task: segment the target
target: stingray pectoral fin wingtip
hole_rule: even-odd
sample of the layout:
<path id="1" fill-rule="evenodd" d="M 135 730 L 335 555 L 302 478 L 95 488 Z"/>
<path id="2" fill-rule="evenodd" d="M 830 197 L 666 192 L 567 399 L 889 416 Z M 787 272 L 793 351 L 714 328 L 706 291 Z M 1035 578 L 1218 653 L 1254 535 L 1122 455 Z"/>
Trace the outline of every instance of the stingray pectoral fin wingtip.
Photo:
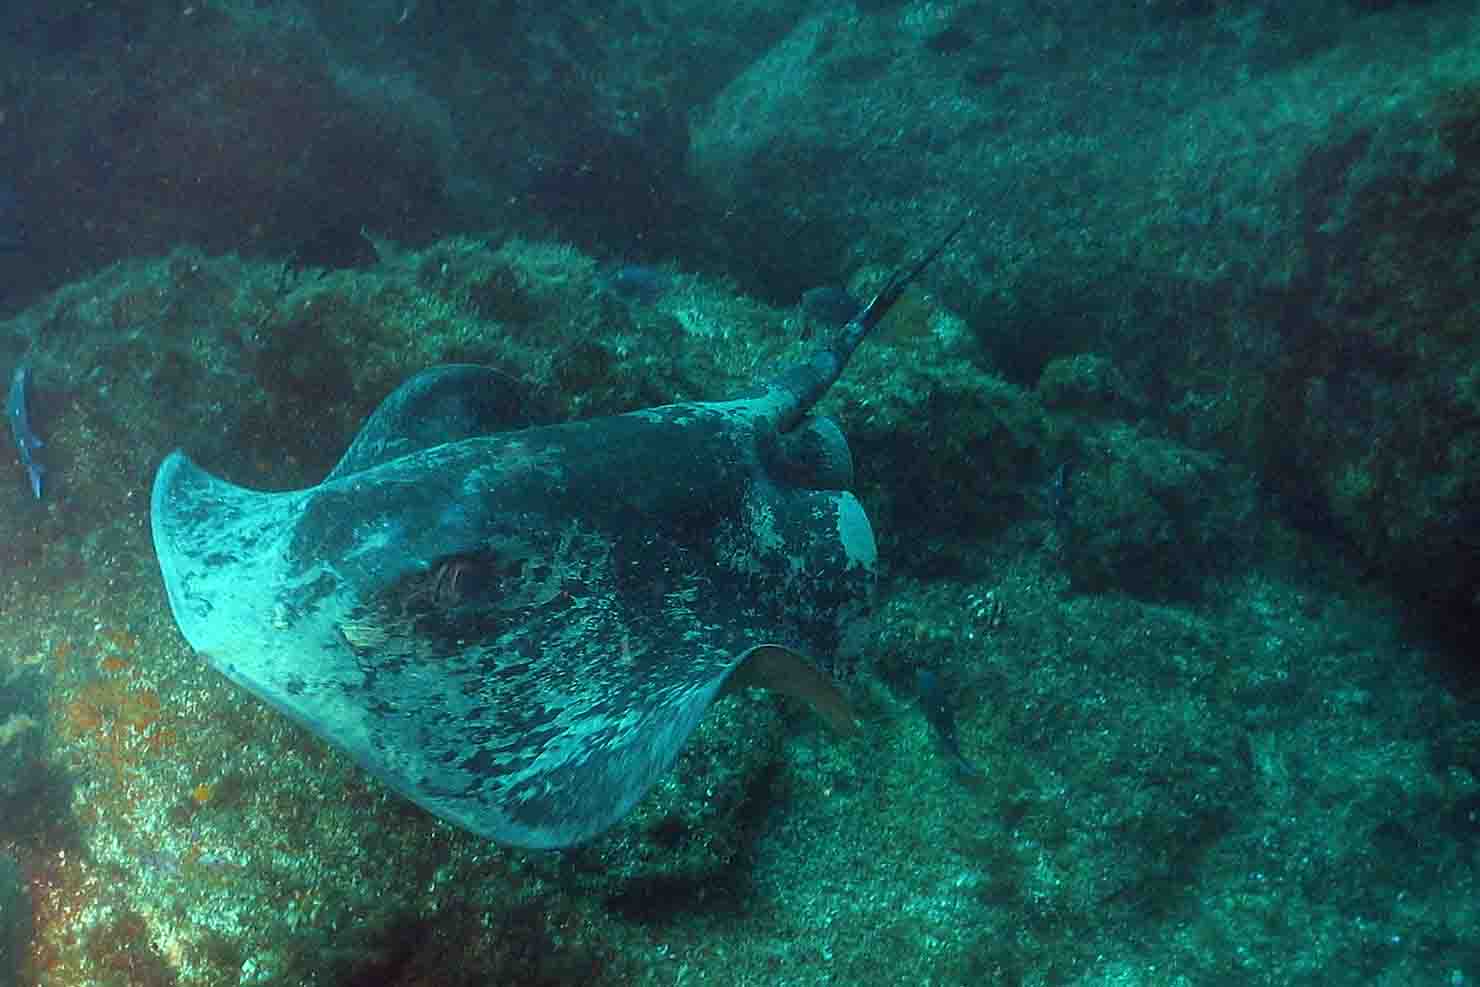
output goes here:
<path id="1" fill-rule="evenodd" d="M 150 513 L 151 533 L 166 588 L 179 617 L 179 607 L 176 591 L 179 585 L 182 554 L 179 550 L 180 533 L 189 512 L 185 505 L 194 500 L 193 493 L 202 483 L 213 480 L 179 449 L 169 454 L 157 469 L 151 493 Z"/>
<path id="2" fill-rule="evenodd" d="M 193 594 L 190 588 L 194 575 L 200 568 L 199 553 L 191 547 L 193 529 L 204 519 L 213 515 L 209 505 L 210 498 L 202 495 L 214 485 L 227 486 L 201 469 L 183 451 L 175 450 L 167 456 L 156 472 L 151 494 L 150 515 L 151 535 L 166 594 L 177 624 L 189 644 L 199 652 L 220 642 L 208 641 L 201 632 L 206 614 L 220 603 Z"/>
<path id="3" fill-rule="evenodd" d="M 260 492 L 241 487 L 207 473 L 181 451 L 174 451 L 158 467 L 151 494 L 150 517 L 153 544 L 169 602 L 183 636 L 198 651 L 212 654 L 215 666 L 260 648 L 271 633 L 271 590 L 278 582 L 281 547 L 304 500 L 303 492 Z"/>
<path id="4" fill-rule="evenodd" d="M 202 551 L 196 542 L 203 531 L 225 526 L 227 519 L 223 512 L 234 500 L 257 495 L 219 479 L 202 469 L 179 449 L 168 455 L 157 470 L 152 488 L 150 510 L 151 532 L 166 586 L 174 603 L 180 580 L 195 564 Z"/>
<path id="5" fill-rule="evenodd" d="M 151 522 L 157 548 L 161 536 L 171 536 L 188 523 L 192 514 L 199 514 L 214 507 L 209 494 L 213 491 L 234 491 L 242 489 L 219 479 L 202 469 L 180 449 L 169 454 L 161 463 L 156 472 L 151 494 Z"/>
<path id="6" fill-rule="evenodd" d="M 726 683 L 726 691 L 745 688 L 762 688 L 805 701 L 836 731 L 845 735 L 858 735 L 861 731 L 860 719 L 853 705 L 839 683 L 802 655 L 781 645 L 765 644 L 751 649 L 742 659 Z"/>

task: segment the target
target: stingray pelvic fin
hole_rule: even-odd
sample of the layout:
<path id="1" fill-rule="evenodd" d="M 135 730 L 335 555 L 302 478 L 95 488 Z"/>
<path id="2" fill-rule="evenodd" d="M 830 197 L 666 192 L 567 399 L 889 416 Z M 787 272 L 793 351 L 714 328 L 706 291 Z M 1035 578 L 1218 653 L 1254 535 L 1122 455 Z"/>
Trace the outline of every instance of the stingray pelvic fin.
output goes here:
<path id="1" fill-rule="evenodd" d="M 806 702 L 839 734 L 855 735 L 861 732 L 859 717 L 841 685 L 804 656 L 786 647 L 768 644 L 755 647 L 742 661 L 728 680 L 725 691 L 747 688 L 762 688 Z"/>

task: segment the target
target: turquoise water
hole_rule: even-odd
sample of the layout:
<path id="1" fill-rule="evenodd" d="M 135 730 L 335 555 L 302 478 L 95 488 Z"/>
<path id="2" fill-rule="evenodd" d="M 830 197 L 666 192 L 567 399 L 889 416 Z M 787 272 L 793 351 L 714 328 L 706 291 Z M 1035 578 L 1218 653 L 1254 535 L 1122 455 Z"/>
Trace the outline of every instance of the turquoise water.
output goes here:
<path id="1" fill-rule="evenodd" d="M 1480 978 L 1475 883 L 1480 757 L 1473 658 L 1480 540 L 1480 357 L 1472 270 L 1480 25 L 1462 3 L 1006 3 L 504 4 L 142 3 L 18 5 L 0 21 L 0 369 L 30 368 L 24 404 L 47 480 L 38 499 L 15 452 L 0 500 L 0 984 L 1431 984 L 1461 987 Z M 878 541 L 876 594 L 811 661 L 829 673 L 860 728 L 838 732 L 788 688 L 735 690 L 710 707 L 674 763 L 616 825 L 578 847 L 542 852 L 502 846 L 428 813 L 196 655 L 175 622 L 150 537 L 150 482 L 171 449 L 254 490 L 298 490 L 321 482 L 382 398 L 420 370 L 455 362 L 494 367 L 483 410 L 500 433 L 740 394 L 818 351 L 836 330 L 800 304 L 819 286 L 865 300 L 966 215 L 964 231 L 895 305 L 818 407 L 849 439 L 855 492 Z M 497 624 L 453 621 L 497 584 L 483 554 L 428 566 L 411 620 L 495 636 L 565 606 L 583 621 L 604 607 L 694 603 L 637 556 L 619 601 L 551 580 L 530 551 L 497 543 L 527 591 L 493 603 Z M 760 645 L 778 626 L 744 617 L 787 579 L 810 605 L 819 573 L 799 566 L 716 599 Z M 712 629 L 684 647 L 627 635 L 608 651 L 657 690 L 675 661 L 723 635 Z M 368 624 L 342 634 L 367 677 L 391 660 Z M 610 484 L 631 498 L 685 472 L 678 462 Z M 755 507 L 725 502 L 702 508 L 770 533 Z M 261 634 L 287 629 L 299 614 L 266 609 Z M 662 290 L 612 291 L 623 269 Z M 547 637 L 519 661 L 554 661 Z M 428 652 L 418 682 L 448 674 Z"/>

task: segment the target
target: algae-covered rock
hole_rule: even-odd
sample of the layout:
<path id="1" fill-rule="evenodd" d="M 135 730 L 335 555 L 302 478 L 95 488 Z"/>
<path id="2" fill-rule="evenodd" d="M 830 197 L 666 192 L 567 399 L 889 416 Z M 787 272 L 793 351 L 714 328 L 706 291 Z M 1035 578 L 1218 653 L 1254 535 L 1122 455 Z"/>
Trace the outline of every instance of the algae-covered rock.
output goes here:
<path id="1" fill-rule="evenodd" d="M 1166 440 L 1142 435 L 1127 427 L 1114 426 L 1089 444 L 1083 462 L 1076 464 L 1062 521 L 1062 550 L 1075 586 L 1088 591 L 1119 591 L 1154 599 L 1187 599 L 1201 596 L 1209 578 L 1231 570 L 1247 540 L 1245 526 L 1255 507 L 1253 486 L 1246 474 L 1228 466 L 1219 457 Z"/>
<path id="2" fill-rule="evenodd" d="M 0 660 L 0 818 L 7 816 L 6 804 L 12 800 L 20 799 L 41 786 L 44 780 L 43 740 L 42 725 L 45 719 L 45 702 L 37 673 L 11 668 L 8 659 Z"/>
<path id="3" fill-rule="evenodd" d="M 1045 407 L 1057 411 L 1082 412 L 1115 415 L 1123 415 L 1136 410 L 1141 403 L 1134 394 L 1129 383 L 1109 358 L 1095 353 L 1081 353 L 1073 356 L 1053 359 L 1045 367 L 1038 380 L 1037 392 Z"/>
<path id="4" fill-rule="evenodd" d="M 1311 149 L 1289 180 L 1290 196 L 1300 205 L 1298 271 L 1260 304 L 1271 318 L 1248 326 L 1241 345 L 1264 365 L 1256 381 L 1225 388 L 1245 424 L 1242 440 L 1296 525 L 1338 540 L 1370 569 L 1411 598 L 1439 630 L 1467 646 L 1480 622 L 1480 403 L 1480 309 L 1475 300 L 1474 275 L 1480 243 L 1473 231 L 1470 204 L 1480 192 L 1480 84 L 1470 80 L 1426 92 Z"/>
<path id="5" fill-rule="evenodd" d="M 24 945 L 30 933 L 31 918 L 29 906 L 17 864 L 10 854 L 0 852 L 0 987 L 13 987 L 17 984 Z"/>

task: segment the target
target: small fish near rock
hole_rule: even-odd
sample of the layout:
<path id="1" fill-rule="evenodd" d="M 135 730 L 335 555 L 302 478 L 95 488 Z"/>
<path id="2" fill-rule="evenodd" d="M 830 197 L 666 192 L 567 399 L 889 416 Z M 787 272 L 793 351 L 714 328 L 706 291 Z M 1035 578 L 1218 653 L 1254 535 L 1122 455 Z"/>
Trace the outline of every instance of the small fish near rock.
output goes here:
<path id="1" fill-rule="evenodd" d="M 629 263 L 617 266 L 600 277 L 599 284 L 603 289 L 626 301 L 647 305 L 656 304 L 671 288 L 674 281 L 672 275 L 658 268 L 646 265 Z"/>
<path id="2" fill-rule="evenodd" d="M 960 747 L 956 722 L 957 700 L 948 678 L 937 669 L 924 668 L 917 672 L 916 682 L 920 707 L 957 779 L 971 788 L 983 778 L 983 772 L 964 755 Z"/>
<path id="3" fill-rule="evenodd" d="M 815 325 L 825 329 L 835 329 L 845 324 L 861 308 L 861 303 L 843 287 L 832 285 L 824 285 L 809 289 L 802 294 L 800 302 L 801 312 L 810 325 Z"/>
<path id="4" fill-rule="evenodd" d="M 587 840 L 621 819 L 672 764 L 711 702 L 730 689 L 758 684 L 803 697 L 840 726 L 852 724 L 852 710 L 827 669 L 846 631 L 870 610 L 877 552 L 869 519 L 851 491 L 852 460 L 839 426 L 811 413 L 859 344 L 960 227 L 921 261 L 896 276 L 810 359 L 725 401 L 674 403 L 610 417 L 502 432 L 484 411 L 504 378 L 486 367 L 439 367 L 410 378 L 375 411 L 326 480 L 309 489 L 272 493 L 239 488 L 205 472 L 177 451 L 156 474 L 151 506 L 153 540 L 173 614 L 188 643 L 223 674 L 346 752 L 393 789 L 444 819 L 504 843 L 555 849 Z"/>
<path id="5" fill-rule="evenodd" d="M 36 452 L 44 446 L 44 442 L 35 433 L 31 425 L 28 403 L 31 376 L 29 367 L 23 363 L 13 372 L 7 398 L 6 410 L 19 460 L 27 475 L 30 487 L 36 500 L 42 499 L 45 468 L 36 458 Z"/>

